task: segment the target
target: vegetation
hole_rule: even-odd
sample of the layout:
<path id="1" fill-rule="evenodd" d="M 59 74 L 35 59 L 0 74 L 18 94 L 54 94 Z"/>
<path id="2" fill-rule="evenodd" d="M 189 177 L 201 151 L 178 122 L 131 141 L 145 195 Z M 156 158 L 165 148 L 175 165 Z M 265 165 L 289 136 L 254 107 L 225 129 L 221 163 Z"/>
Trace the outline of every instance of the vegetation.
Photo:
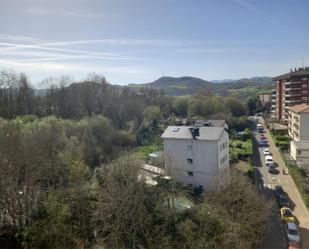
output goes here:
<path id="1" fill-rule="evenodd" d="M 290 144 L 290 138 L 289 138 L 287 130 L 272 130 L 270 133 L 273 139 L 276 146 L 282 150 L 287 150 L 289 148 Z"/>
<path id="2" fill-rule="evenodd" d="M 97 244 L 107 248 L 248 248 L 255 247 L 267 215 L 267 205 L 259 205 L 264 201 L 247 179 L 237 173 L 232 177 L 230 187 L 224 191 L 207 191 L 200 196 L 201 192 L 160 178 L 157 186 L 149 187 L 139 178 L 141 164 L 146 154 L 161 148 L 160 135 L 168 123 L 169 118 L 175 116 L 226 119 L 231 127 L 237 131 L 243 130 L 247 125 L 246 109 L 244 103 L 232 97 L 219 97 L 204 91 L 193 97 L 176 98 L 165 96 L 161 91 L 141 88 L 138 92 L 125 88 L 119 88 L 109 85 L 102 76 L 90 75 L 86 81 L 72 84 L 70 78 L 48 79 L 44 81 L 46 88 L 42 90 L 33 90 L 26 76 L 2 71 L 0 77 L 0 180 L 0 229 L 6 233 L 6 238 L 11 240 L 15 238 L 23 248 L 90 248 Z M 237 148 L 249 154 L 249 145 L 246 139 L 240 143 L 245 148 Z M 193 205 L 179 205 L 177 202 L 187 201 Z M 139 159 L 129 156 L 137 152 Z"/>
<path id="3" fill-rule="evenodd" d="M 307 172 L 302 168 L 298 168 L 297 166 L 293 164 L 287 163 L 287 165 L 289 169 L 289 173 L 292 177 L 298 189 L 307 208 L 309 208 L 309 185 Z"/>
<path id="4" fill-rule="evenodd" d="M 178 195 L 187 195 L 184 189 L 171 182 L 162 181 L 156 187 L 150 187 L 136 180 L 137 162 L 131 161 L 126 158 L 125 161 L 120 159 L 100 172 L 99 189 L 99 201 L 97 217 L 98 217 L 100 244 L 110 248 L 253 248 L 258 240 L 259 233 L 265 228 L 263 224 L 267 220 L 270 203 L 266 202 L 266 205 L 260 205 L 262 198 L 252 184 L 243 176 L 235 173 L 231 179 L 231 185 L 224 191 L 207 192 L 190 208 L 183 210 L 178 209 L 174 202 Z"/>
<path id="5" fill-rule="evenodd" d="M 150 88 L 152 89 L 163 90 L 167 95 L 174 96 L 195 95 L 202 91 L 215 94 L 221 96 L 232 96 L 236 98 L 240 99 L 244 101 L 250 96 L 256 95 L 260 93 L 269 92 L 273 83 L 271 78 L 267 77 L 254 77 L 249 79 L 231 80 L 230 82 L 218 83 L 214 83 L 198 78 L 186 76 L 177 78 L 173 77 L 162 77 L 158 79 L 153 82 L 146 84 L 131 84 L 128 86 L 132 89 Z"/>

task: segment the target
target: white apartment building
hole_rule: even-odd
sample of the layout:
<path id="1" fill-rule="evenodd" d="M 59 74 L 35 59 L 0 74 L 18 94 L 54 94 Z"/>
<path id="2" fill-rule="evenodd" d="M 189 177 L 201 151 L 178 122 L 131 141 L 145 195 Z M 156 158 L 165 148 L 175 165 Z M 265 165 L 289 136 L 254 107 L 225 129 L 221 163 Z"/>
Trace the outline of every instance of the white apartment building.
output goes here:
<path id="1" fill-rule="evenodd" d="M 161 137 L 164 143 L 165 173 L 171 176 L 174 180 L 186 184 L 190 184 L 197 187 L 201 186 L 205 189 L 213 189 L 214 187 L 223 186 L 229 181 L 229 136 L 227 132 L 227 126 L 225 122 L 219 122 L 216 120 L 207 122 L 207 126 L 198 127 L 196 126 L 169 126 L 164 132 Z M 221 125 L 219 126 L 211 126 L 213 125 Z"/>
<path id="2" fill-rule="evenodd" d="M 297 105 L 290 107 L 289 106 L 288 125 L 288 129 L 289 135 L 293 140 L 297 141 L 306 140 L 304 141 L 309 141 L 309 105 L 305 104 L 299 104 L 301 105 Z"/>
<path id="3" fill-rule="evenodd" d="M 309 141 L 291 141 L 290 146 L 290 154 L 293 159 L 304 164 L 309 165 Z"/>
<path id="4" fill-rule="evenodd" d="M 288 123 L 288 129 L 289 135 L 293 140 L 290 144 L 290 154 L 293 159 L 297 161 L 305 163 L 309 163 L 309 105 L 305 104 L 296 105 L 289 108 Z"/>

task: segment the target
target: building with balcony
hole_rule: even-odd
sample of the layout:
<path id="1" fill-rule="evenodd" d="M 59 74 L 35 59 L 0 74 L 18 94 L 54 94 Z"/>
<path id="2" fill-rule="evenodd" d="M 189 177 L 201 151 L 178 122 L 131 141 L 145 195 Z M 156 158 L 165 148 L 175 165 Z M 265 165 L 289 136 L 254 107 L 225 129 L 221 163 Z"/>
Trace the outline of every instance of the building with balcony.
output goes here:
<path id="1" fill-rule="evenodd" d="M 264 106 L 270 106 L 271 104 L 271 95 L 272 97 L 271 93 L 262 93 L 264 94 L 259 94 L 258 96 L 260 101 L 263 107 Z"/>
<path id="2" fill-rule="evenodd" d="M 290 148 L 290 155 L 295 161 L 300 162 L 304 165 L 309 165 L 309 141 L 291 141 Z"/>
<path id="3" fill-rule="evenodd" d="M 278 76 L 273 78 L 274 81 L 276 81 L 275 88 L 272 92 L 271 98 L 272 100 L 272 117 L 281 123 L 287 125 L 289 117 L 288 116 L 289 111 L 289 107 L 305 103 L 305 104 L 309 103 L 309 66 L 304 68 L 300 68 L 293 70 L 291 69 L 289 73 Z"/>
<path id="4" fill-rule="evenodd" d="M 299 162 L 305 163 L 309 163 L 309 105 L 307 104 L 294 105 L 296 106 L 289 107 L 288 122 L 288 130 L 289 136 L 293 139 L 290 144 L 290 154 L 293 159 Z"/>
<path id="5" fill-rule="evenodd" d="M 307 104 L 299 104 L 301 105 L 297 105 L 290 107 L 289 106 L 288 121 L 288 131 L 289 135 L 293 140 L 298 141 L 309 141 L 309 105 Z"/>
<path id="6" fill-rule="evenodd" d="M 175 180 L 184 184 L 189 184 L 197 187 L 201 186 L 205 189 L 211 189 L 226 185 L 229 181 L 229 136 L 227 132 L 227 127 L 226 123 L 210 121 L 204 126 L 169 126 L 164 132 L 161 137 L 163 139 L 164 147 L 165 172 Z"/>

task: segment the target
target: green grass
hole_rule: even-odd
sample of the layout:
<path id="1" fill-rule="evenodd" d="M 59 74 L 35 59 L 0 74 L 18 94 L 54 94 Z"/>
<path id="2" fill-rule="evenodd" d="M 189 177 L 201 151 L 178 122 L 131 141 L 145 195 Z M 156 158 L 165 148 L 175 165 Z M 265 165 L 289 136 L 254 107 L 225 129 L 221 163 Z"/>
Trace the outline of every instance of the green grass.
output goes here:
<path id="1" fill-rule="evenodd" d="M 240 159 L 250 158 L 253 154 L 252 146 L 252 142 L 251 139 L 249 139 L 245 141 L 237 140 L 231 140 L 230 143 L 230 157 L 231 159 L 235 158 Z"/>
<path id="2" fill-rule="evenodd" d="M 290 174 L 304 202 L 307 208 L 309 208 L 309 181 L 305 179 L 305 174 L 304 170 L 300 169 L 295 165 L 290 164 L 285 158 L 285 157 L 279 148 L 279 152 L 285 164 L 285 166 L 287 166 L 289 170 L 289 174 Z"/>
<path id="3" fill-rule="evenodd" d="M 137 148 L 136 153 L 137 156 L 144 160 L 146 160 L 148 155 L 149 154 L 153 152 L 163 150 L 163 144 L 150 144 L 152 145 L 141 146 Z"/>
<path id="4" fill-rule="evenodd" d="M 293 179 L 293 180 L 295 183 L 307 208 L 309 208 L 309 184 L 308 180 L 306 180 L 304 176 L 304 173 L 301 168 L 300 170 L 297 166 L 288 164 L 289 172 L 289 173 Z"/>
<path id="5" fill-rule="evenodd" d="M 261 94 L 266 92 L 268 91 L 264 88 L 256 86 L 247 86 L 242 88 L 232 89 L 228 90 L 229 94 L 229 96 L 232 96 L 237 98 L 244 99 L 248 98 L 249 96 L 253 96 L 257 94 Z"/>

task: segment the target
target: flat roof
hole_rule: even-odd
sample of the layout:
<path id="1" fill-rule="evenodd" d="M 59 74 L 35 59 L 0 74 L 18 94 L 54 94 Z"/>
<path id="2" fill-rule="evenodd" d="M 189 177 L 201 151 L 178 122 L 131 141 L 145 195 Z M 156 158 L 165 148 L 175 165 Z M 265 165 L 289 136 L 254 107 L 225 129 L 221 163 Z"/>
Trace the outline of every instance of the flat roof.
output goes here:
<path id="1" fill-rule="evenodd" d="M 306 70 L 302 70 L 294 71 L 284 74 L 274 77 L 273 76 L 273 80 L 288 79 L 296 77 L 300 77 L 302 76 L 309 77 L 309 71 L 307 68 Z"/>
<path id="2" fill-rule="evenodd" d="M 164 132 L 161 136 L 161 138 L 166 139 L 166 138 L 175 139 L 193 139 L 193 137 L 190 131 L 190 128 L 197 128 L 199 129 L 199 133 L 200 135 L 196 137 L 196 140 L 205 140 L 216 141 L 220 139 L 225 129 L 224 127 L 220 127 L 204 126 L 200 127 L 190 126 L 168 126 Z"/>
<path id="3" fill-rule="evenodd" d="M 297 105 L 289 107 L 289 111 L 290 110 L 296 113 L 309 113 L 309 105 L 307 104 L 300 104 L 298 105 Z"/>

